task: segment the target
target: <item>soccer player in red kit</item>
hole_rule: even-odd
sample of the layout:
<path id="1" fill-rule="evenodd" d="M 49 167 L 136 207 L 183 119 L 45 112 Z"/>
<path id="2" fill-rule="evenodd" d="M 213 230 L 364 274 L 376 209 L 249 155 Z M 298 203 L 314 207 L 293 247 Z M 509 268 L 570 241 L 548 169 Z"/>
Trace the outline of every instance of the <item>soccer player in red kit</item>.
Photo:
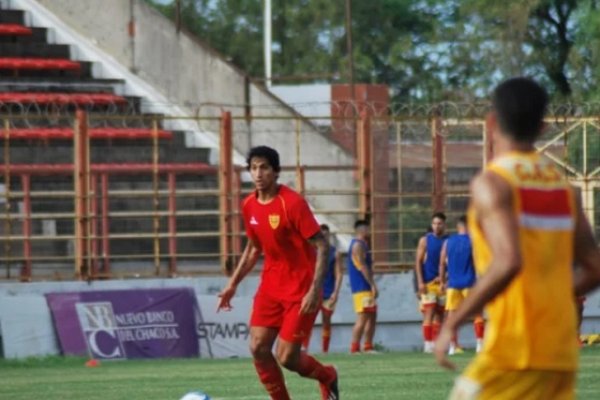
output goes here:
<path id="1" fill-rule="evenodd" d="M 264 256 L 264 265 L 259 286 L 255 296 L 250 323 L 250 348 L 259 378 L 273 400 L 290 400 L 280 365 L 304 377 L 318 380 L 323 400 L 339 400 L 337 371 L 331 366 L 324 366 L 301 349 L 302 343 L 311 330 L 320 307 L 329 245 L 307 203 L 303 197 L 288 187 L 277 182 L 280 170 L 279 155 L 275 150 L 266 146 L 259 146 L 251 149 L 247 158 L 248 168 L 255 186 L 256 190 L 244 200 L 242 210 L 248 241 L 242 256 L 226 287 L 220 292 L 218 310 L 231 310 L 231 299 L 235 294 L 237 286 L 253 268 L 262 252 Z M 272 349 L 277 338 L 277 344 L 274 355 Z"/>

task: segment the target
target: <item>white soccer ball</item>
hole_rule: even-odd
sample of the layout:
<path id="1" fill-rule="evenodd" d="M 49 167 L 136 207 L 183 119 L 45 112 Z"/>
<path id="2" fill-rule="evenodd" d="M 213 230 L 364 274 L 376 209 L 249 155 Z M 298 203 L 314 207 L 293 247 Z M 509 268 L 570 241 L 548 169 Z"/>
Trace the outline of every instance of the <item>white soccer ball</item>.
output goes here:
<path id="1" fill-rule="evenodd" d="M 210 396 L 202 392 L 198 391 L 192 391 L 194 392 L 189 392 L 183 396 L 180 400 L 211 400 Z"/>

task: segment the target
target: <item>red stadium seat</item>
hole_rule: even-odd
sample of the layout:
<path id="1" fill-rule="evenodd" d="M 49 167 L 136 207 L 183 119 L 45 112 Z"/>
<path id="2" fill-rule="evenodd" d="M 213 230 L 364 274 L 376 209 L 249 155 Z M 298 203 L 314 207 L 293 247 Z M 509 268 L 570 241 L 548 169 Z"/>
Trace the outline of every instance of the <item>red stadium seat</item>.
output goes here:
<path id="1" fill-rule="evenodd" d="M 73 140 L 73 129 L 69 128 L 27 128 L 25 129 L 10 129 L 9 134 L 10 140 Z M 152 129 L 134 128 L 91 128 L 89 132 L 90 139 L 128 139 L 133 140 L 152 139 L 154 134 Z M 158 139 L 172 139 L 172 132 L 163 130 L 158 130 Z M 0 131 L 1 135 L 0 139 L 6 139 L 6 131 Z"/>
<path id="2" fill-rule="evenodd" d="M 90 169 L 92 173 L 105 173 L 123 175 L 145 174 L 152 173 L 155 169 L 155 165 L 151 163 L 103 163 L 101 164 L 91 164 Z M 10 169 L 11 173 L 16 174 L 49 175 L 54 175 L 61 174 L 68 175 L 73 173 L 73 164 L 11 164 Z M 207 173 L 212 174 L 217 172 L 217 168 L 208 164 L 202 163 L 160 163 L 158 166 L 158 173 L 183 173 L 196 174 Z M 3 171 L 0 170 L 0 177 Z"/>
<path id="3" fill-rule="evenodd" d="M 66 59 L 54 59 L 32 58 L 17 58 L 7 57 L 9 58 L 0 57 L 0 69 L 19 70 L 80 70 L 81 66 L 80 63 Z"/>
<path id="4" fill-rule="evenodd" d="M 0 24 L 0 35 L 5 36 L 14 36 L 18 35 L 23 36 L 32 35 L 32 30 L 25 26 L 17 24 Z"/>
<path id="5" fill-rule="evenodd" d="M 87 104 L 92 105 L 123 104 L 128 103 L 124 97 L 108 93 L 43 93 L 5 92 L 0 94 L 0 103 L 9 104 L 22 103 L 33 104 L 31 103 L 42 104 L 51 104 L 66 105 L 70 104 L 81 105 Z"/>

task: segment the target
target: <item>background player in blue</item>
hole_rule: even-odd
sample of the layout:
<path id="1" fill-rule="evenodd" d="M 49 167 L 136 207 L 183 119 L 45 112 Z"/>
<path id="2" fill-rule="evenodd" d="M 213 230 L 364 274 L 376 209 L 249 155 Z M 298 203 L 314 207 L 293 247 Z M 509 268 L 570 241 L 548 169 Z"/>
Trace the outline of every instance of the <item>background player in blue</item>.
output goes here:
<path id="1" fill-rule="evenodd" d="M 330 229 L 327 224 L 322 224 L 320 227 L 322 234 L 330 245 L 328 252 L 327 269 L 323 286 L 323 300 L 321 308 L 322 326 L 322 353 L 328 353 L 331 335 L 331 318 L 335 310 L 343 278 L 342 261 L 342 255 L 332 243 Z M 310 338 L 309 334 L 303 348 L 308 349 Z"/>
<path id="2" fill-rule="evenodd" d="M 417 279 L 418 290 L 421 300 L 421 305 L 424 317 L 423 324 L 424 352 L 429 353 L 433 352 L 434 340 L 439 330 L 443 317 L 445 300 L 441 289 L 439 275 L 439 263 L 441 251 L 443 243 L 447 237 L 445 234 L 445 225 L 446 217 L 444 213 L 440 212 L 436 212 L 432 217 L 431 222 L 431 232 L 420 238 L 416 253 L 415 271 Z"/>
<path id="3" fill-rule="evenodd" d="M 350 244 L 347 264 L 351 290 L 353 297 L 354 310 L 357 314 L 357 318 L 352 333 L 351 354 L 360 351 L 360 343 L 364 332 L 365 339 L 363 351 L 368 352 L 373 352 L 373 339 L 375 331 L 377 311 L 376 299 L 378 296 L 377 288 L 373 278 L 372 263 L 371 255 L 368 243 L 369 233 L 369 226 L 367 221 L 363 220 L 357 220 L 354 225 L 355 231 L 355 235 Z"/>
<path id="4" fill-rule="evenodd" d="M 451 235 L 445 242 L 441 251 L 439 273 L 442 288 L 446 294 L 446 310 L 449 316 L 453 313 L 468 295 L 470 289 L 474 284 L 476 279 L 476 275 L 473 262 L 471 241 L 467 229 L 466 216 L 462 215 L 457 222 L 457 234 Z M 478 315 L 475 319 L 474 324 L 474 329 L 477 342 L 477 352 L 481 351 L 484 327 L 484 322 L 482 316 Z M 449 354 L 461 353 L 462 351 L 458 344 L 457 332 L 455 332 L 449 349 Z"/>

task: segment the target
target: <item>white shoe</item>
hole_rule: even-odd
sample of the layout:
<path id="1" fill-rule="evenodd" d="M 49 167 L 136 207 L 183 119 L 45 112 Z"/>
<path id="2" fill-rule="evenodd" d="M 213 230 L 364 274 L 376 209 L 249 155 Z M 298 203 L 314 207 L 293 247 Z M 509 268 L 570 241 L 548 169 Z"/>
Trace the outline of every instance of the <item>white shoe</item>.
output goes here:
<path id="1" fill-rule="evenodd" d="M 483 343 L 482 339 L 477 339 L 476 344 L 476 351 L 477 353 L 481 352 L 483 344 Z"/>
<path id="2" fill-rule="evenodd" d="M 448 350 L 448 355 L 454 355 L 456 350 L 454 345 L 452 344 L 451 344 Z"/>
<path id="3" fill-rule="evenodd" d="M 433 353 L 434 343 L 433 341 L 426 341 L 424 344 L 424 353 Z"/>

